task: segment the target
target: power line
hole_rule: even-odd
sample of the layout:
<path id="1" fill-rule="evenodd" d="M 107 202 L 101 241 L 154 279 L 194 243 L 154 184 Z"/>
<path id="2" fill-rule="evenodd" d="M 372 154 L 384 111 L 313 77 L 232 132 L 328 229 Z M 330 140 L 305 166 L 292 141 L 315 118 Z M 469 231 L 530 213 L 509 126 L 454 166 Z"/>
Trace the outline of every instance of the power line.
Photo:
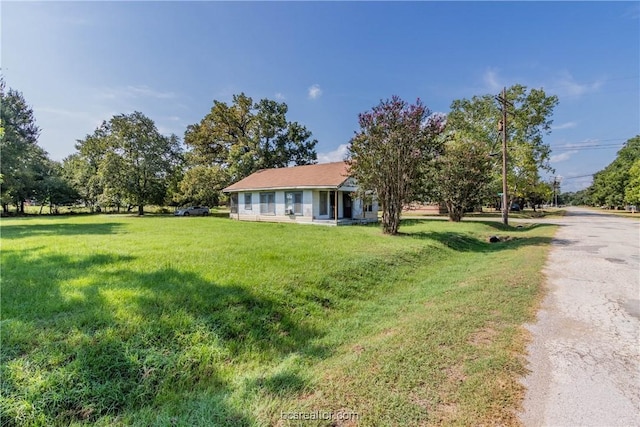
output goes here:
<path id="1" fill-rule="evenodd" d="M 605 139 L 585 140 L 576 142 L 572 142 L 564 143 L 564 146 L 570 146 L 568 145 L 575 144 L 581 144 L 596 143 L 613 141 L 626 140 L 630 138 L 611 138 L 609 139 Z M 563 146 L 559 146 L 562 147 L 564 147 Z"/>
<path id="2" fill-rule="evenodd" d="M 594 175 L 594 173 L 591 174 L 578 176 L 570 177 L 563 177 L 562 180 L 567 180 L 581 178 L 590 177 Z"/>
<path id="3" fill-rule="evenodd" d="M 622 142 L 609 143 L 603 144 L 600 142 L 611 141 L 621 141 L 627 138 L 612 138 L 610 139 L 606 139 L 591 141 L 585 141 L 570 143 L 566 143 L 560 146 L 550 147 L 552 151 L 580 151 L 605 149 L 614 149 L 623 148 L 626 144 Z"/>
<path id="4" fill-rule="evenodd" d="M 552 151 L 580 151 L 601 150 L 605 150 L 620 149 L 624 147 L 624 145 L 618 144 L 617 145 L 597 146 L 588 147 L 560 148 L 552 148 Z"/>

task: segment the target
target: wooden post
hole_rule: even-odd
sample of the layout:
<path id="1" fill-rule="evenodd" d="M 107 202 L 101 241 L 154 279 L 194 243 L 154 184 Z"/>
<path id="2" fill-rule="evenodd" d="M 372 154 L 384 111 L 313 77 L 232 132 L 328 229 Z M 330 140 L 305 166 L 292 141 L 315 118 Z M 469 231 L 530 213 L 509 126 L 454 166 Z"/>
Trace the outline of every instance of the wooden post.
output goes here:
<path id="1" fill-rule="evenodd" d="M 334 199 L 334 215 L 336 226 L 338 223 L 338 192 L 336 188 Z"/>

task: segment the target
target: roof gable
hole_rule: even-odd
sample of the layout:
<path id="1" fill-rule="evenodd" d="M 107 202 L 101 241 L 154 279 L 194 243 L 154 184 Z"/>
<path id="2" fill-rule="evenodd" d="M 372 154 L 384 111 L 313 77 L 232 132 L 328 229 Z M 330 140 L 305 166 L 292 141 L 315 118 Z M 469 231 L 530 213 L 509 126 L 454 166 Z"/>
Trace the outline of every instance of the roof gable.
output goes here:
<path id="1" fill-rule="evenodd" d="M 228 192 L 252 190 L 286 188 L 305 188 L 321 187 L 336 188 L 342 184 L 348 177 L 348 166 L 346 162 L 338 162 L 319 164 L 260 170 L 237 182 L 227 187 L 223 191 Z"/>

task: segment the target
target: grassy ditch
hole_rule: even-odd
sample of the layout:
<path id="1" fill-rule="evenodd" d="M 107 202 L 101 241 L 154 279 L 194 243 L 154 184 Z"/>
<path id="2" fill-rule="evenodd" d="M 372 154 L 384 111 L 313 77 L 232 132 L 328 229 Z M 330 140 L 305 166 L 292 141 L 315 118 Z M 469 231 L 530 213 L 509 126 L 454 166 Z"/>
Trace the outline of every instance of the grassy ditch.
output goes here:
<path id="1" fill-rule="evenodd" d="M 517 379 L 524 371 L 522 355 L 526 338 L 520 325 L 531 319 L 541 294 L 541 268 L 555 227 L 529 224 L 517 229 L 489 221 L 459 223 L 413 219 L 404 221 L 401 236 L 383 236 L 378 227 L 324 227 L 238 222 L 220 218 L 90 216 L 2 219 L 1 223 L 1 412 L 3 425 L 298 425 L 302 417 L 304 425 L 374 425 L 511 424 L 523 393 Z M 490 235 L 502 236 L 502 243 L 487 243 Z"/>

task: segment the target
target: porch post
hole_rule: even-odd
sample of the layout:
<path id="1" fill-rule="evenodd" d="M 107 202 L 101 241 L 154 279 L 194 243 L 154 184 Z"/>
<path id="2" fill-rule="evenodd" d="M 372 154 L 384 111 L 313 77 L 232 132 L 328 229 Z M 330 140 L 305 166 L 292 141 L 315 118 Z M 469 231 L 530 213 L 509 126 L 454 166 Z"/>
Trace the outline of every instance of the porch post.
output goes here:
<path id="1" fill-rule="evenodd" d="M 334 207 L 334 215 L 336 226 L 338 223 L 338 190 L 336 187 L 336 190 L 334 194 L 334 202 L 335 200 Z"/>

